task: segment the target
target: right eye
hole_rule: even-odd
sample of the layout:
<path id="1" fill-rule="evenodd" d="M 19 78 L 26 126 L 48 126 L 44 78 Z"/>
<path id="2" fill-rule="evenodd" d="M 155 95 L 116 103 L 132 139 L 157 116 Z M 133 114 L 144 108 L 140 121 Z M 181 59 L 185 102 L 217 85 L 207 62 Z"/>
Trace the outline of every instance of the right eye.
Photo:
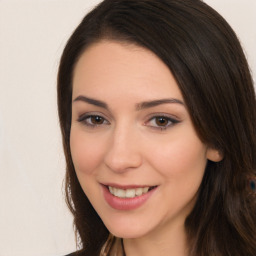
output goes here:
<path id="1" fill-rule="evenodd" d="M 103 117 L 99 115 L 96 115 L 87 114 L 83 115 L 78 118 L 78 122 L 84 123 L 83 124 L 91 127 L 95 127 L 103 125 L 108 125 L 110 124 L 109 121 L 108 121 Z"/>

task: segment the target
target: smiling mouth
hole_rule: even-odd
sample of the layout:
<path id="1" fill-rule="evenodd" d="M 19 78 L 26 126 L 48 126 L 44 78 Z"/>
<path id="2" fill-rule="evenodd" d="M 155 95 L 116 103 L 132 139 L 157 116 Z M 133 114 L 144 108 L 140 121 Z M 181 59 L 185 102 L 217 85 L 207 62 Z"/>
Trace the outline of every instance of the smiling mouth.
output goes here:
<path id="1" fill-rule="evenodd" d="M 146 187 L 134 188 L 133 190 L 132 188 L 126 189 L 122 189 L 110 186 L 107 186 L 108 189 L 110 193 L 116 197 L 121 198 L 133 198 L 138 197 L 142 195 L 147 193 L 153 189 L 157 187 L 158 186 Z"/>

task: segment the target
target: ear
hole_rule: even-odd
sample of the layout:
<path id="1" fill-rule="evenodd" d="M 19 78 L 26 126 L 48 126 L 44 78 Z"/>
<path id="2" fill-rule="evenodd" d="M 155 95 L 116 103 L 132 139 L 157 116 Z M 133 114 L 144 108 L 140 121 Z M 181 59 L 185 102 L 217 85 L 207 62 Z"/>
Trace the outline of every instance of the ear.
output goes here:
<path id="1" fill-rule="evenodd" d="M 206 154 L 207 159 L 214 162 L 218 162 L 222 160 L 223 158 L 223 153 L 216 149 L 212 148 L 208 148 Z"/>

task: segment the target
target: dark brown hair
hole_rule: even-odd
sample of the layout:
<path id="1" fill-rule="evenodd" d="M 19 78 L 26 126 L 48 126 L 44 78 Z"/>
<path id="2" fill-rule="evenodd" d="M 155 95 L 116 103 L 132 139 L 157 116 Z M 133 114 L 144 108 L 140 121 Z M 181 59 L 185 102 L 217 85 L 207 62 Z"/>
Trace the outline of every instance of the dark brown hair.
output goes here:
<path id="1" fill-rule="evenodd" d="M 195 256 L 256 256 L 256 212 L 252 180 L 250 189 L 248 182 L 248 178 L 254 179 L 256 168 L 256 107 L 255 94 L 252 81 L 247 62 L 236 35 L 227 23 L 217 12 L 201 1 L 197 0 L 105 0 L 89 13 L 82 21 L 69 40 L 64 50 L 60 64 L 58 78 L 58 104 L 59 116 L 67 165 L 66 180 L 66 196 L 69 207 L 74 216 L 74 223 L 81 240 L 81 250 L 75 255 L 98 255 L 100 249 L 108 237 L 108 231 L 88 200 L 79 184 L 72 161 L 69 142 L 71 121 L 72 76 L 74 68 L 78 59 L 88 46 L 103 39 L 135 44 L 147 48 L 156 54 L 169 68 L 176 79 L 188 109 L 194 126 L 200 139 L 209 146 L 217 149 L 224 155 L 224 159 L 219 163 L 208 162 L 195 207 L 187 218 L 185 224 L 188 237 L 191 255 Z"/>

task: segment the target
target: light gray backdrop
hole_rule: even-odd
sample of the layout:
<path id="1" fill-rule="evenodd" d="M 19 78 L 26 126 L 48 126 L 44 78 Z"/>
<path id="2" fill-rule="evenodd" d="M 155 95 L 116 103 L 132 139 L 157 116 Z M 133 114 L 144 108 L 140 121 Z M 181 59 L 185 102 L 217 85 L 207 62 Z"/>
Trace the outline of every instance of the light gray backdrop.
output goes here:
<path id="1" fill-rule="evenodd" d="M 56 74 L 60 56 L 66 41 L 73 30 L 82 18 L 99 0 L 0 0 L 0 256 L 60 256 L 75 250 L 75 243 L 72 225 L 72 218 L 68 211 L 63 199 L 62 189 L 65 167 L 57 118 L 56 97 Z M 219 11 L 231 24 L 239 36 L 244 47 L 255 78 L 256 68 L 256 0 L 209 0 L 205 1 Z"/>

